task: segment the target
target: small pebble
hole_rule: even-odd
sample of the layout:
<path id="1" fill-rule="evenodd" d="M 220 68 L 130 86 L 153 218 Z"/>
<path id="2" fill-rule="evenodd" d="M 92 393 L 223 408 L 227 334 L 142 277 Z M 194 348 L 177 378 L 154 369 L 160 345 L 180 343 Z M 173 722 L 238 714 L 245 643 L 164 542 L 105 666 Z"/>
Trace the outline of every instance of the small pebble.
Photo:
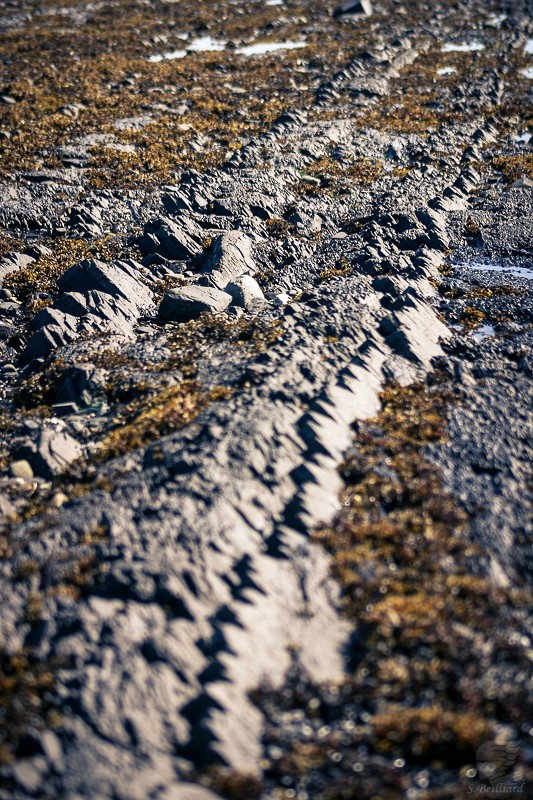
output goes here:
<path id="1" fill-rule="evenodd" d="M 27 480 L 31 480 L 33 477 L 33 471 L 28 461 L 24 460 L 18 460 L 10 463 L 10 473 L 13 477 L 22 479 Z"/>

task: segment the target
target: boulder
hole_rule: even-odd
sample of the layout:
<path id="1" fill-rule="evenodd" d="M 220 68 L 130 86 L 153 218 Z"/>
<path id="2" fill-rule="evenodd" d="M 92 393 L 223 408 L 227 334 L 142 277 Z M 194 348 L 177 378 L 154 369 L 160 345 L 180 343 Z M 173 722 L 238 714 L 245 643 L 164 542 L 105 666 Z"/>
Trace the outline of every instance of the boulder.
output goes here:
<path id="1" fill-rule="evenodd" d="M 239 231 L 228 231 L 215 238 L 206 262 L 201 270 L 207 277 L 209 284 L 219 289 L 225 289 L 227 284 L 243 274 L 258 271 L 251 252 L 252 240 L 245 234 Z"/>
<path id="2" fill-rule="evenodd" d="M 29 464 L 35 475 L 49 480 L 64 472 L 68 466 L 82 455 L 82 447 L 74 438 L 64 431 L 51 427 L 44 427 L 38 433 L 33 443 L 22 446 L 18 452 Z"/>
<path id="3" fill-rule="evenodd" d="M 38 330 L 30 339 L 21 355 L 21 360 L 23 364 L 27 364 L 35 359 L 45 357 L 53 350 L 67 344 L 75 339 L 77 336 L 76 332 L 71 330 L 65 325 L 52 325 L 50 324 Z"/>
<path id="4" fill-rule="evenodd" d="M 103 232 L 103 226 L 102 213 L 100 208 L 96 206 L 92 208 L 87 208 L 81 205 L 76 205 L 71 209 L 68 228 L 77 230 L 80 234 L 89 238 L 101 236 Z"/>
<path id="5" fill-rule="evenodd" d="M 131 267 L 127 268 L 125 262 L 117 262 L 113 264 L 107 264 L 101 261 L 91 259 L 83 261 L 69 269 L 58 281 L 58 286 L 61 292 L 82 292 L 92 290 L 100 291 L 115 297 L 122 297 L 138 308 L 151 306 L 152 298 L 149 289 L 139 280 L 132 276 Z M 138 269 L 142 269 L 141 264 Z"/>
<path id="6" fill-rule="evenodd" d="M 108 330 L 129 338 L 133 338 L 133 325 L 137 320 L 139 309 L 129 301 L 120 296 L 114 297 L 103 292 L 93 291 L 84 292 L 68 292 L 60 296 L 53 305 L 42 309 L 32 321 L 32 328 L 37 331 L 31 338 L 22 354 L 22 363 L 28 363 L 36 358 L 44 357 L 54 349 L 73 341 L 83 334 Z"/>
<path id="7" fill-rule="evenodd" d="M 226 310 L 233 300 L 231 295 L 216 288 L 207 286 L 190 286 L 173 289 L 165 294 L 159 308 L 159 317 L 165 321 L 172 321 L 183 322 L 198 318 L 202 312 L 220 313 Z"/>
<path id="8" fill-rule="evenodd" d="M 22 355 L 23 362 L 27 363 L 36 358 L 45 356 L 54 349 L 74 340 L 81 335 L 106 330 L 131 338 L 133 334 L 133 326 L 142 312 L 153 308 L 152 293 L 136 276 L 144 267 L 133 261 L 120 261 L 110 264 L 94 260 L 88 260 L 79 263 L 66 272 L 57 283 L 63 292 L 52 305 L 41 310 L 33 319 L 31 325 L 37 332 L 29 341 Z"/>
<path id="9" fill-rule="evenodd" d="M 169 219 L 158 220 L 154 223 L 146 223 L 143 236 L 139 239 L 138 244 L 143 256 L 150 255 L 156 253 L 172 260 L 190 259 L 202 251 L 202 240 L 205 235 L 200 227 L 185 217 L 181 217 L 179 223 Z"/>
<path id="10" fill-rule="evenodd" d="M 260 286 L 254 278 L 248 275 L 243 275 L 227 285 L 225 291 L 231 295 L 235 304 L 245 308 L 249 308 L 255 304 L 264 302 L 265 298 Z"/>
<path id="11" fill-rule="evenodd" d="M 170 191 L 166 194 L 162 196 L 161 201 L 167 212 L 172 215 L 178 215 L 184 211 L 191 212 L 193 211 L 192 206 L 188 198 L 183 191 L 177 190 L 173 191 Z"/>

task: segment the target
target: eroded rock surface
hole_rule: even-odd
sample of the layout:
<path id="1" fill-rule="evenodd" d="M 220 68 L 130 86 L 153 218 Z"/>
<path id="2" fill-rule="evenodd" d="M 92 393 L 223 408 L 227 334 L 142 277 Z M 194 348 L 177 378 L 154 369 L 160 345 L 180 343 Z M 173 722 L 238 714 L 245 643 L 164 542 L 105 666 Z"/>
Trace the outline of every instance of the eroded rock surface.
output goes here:
<path id="1" fill-rule="evenodd" d="M 345 611 L 344 589 L 332 573 L 332 558 L 312 534 L 338 516 L 343 481 L 338 468 L 352 442 L 354 423 L 376 417 L 385 385 L 406 386 L 444 376 L 461 402 L 451 408 L 446 438 L 426 454 L 468 520 L 468 533 L 482 550 L 478 573 L 498 586 L 528 588 L 532 547 L 527 535 L 527 476 L 531 358 L 531 155 L 512 138 L 524 122 L 528 83 L 519 75 L 530 30 L 525 4 L 517 3 L 497 25 L 485 25 L 485 3 L 431 5 L 385 3 L 347 3 L 340 11 L 309 1 L 288 14 L 270 3 L 258 27 L 226 3 L 202 12 L 214 41 L 182 40 L 171 33 L 203 15 L 186 4 L 166 4 L 155 23 L 147 7 L 139 12 L 146 39 L 117 43 L 107 21 L 90 57 L 103 60 L 95 122 L 107 107 L 112 131 L 85 129 L 87 106 L 57 103 L 57 120 L 35 127 L 35 138 L 56 148 L 52 163 L 33 170 L 30 143 L 15 125 L 17 97 L 5 106 L 15 133 L 1 142 L 10 176 L 0 187 L 2 239 L 0 324 L 1 469 L 0 653 L 5 698 L 0 704 L 0 797 L 190 800 L 291 797 L 321 800 L 330 784 L 365 796 L 403 796 L 458 780 L 459 767 L 422 778 L 415 757 L 396 780 L 371 736 L 340 757 L 283 776 L 283 755 L 306 740 L 308 723 L 283 708 L 283 696 L 321 697 L 317 737 L 331 713 L 345 722 L 333 689 L 349 676 L 365 633 Z M 289 47 L 251 65 L 226 42 L 221 14 L 236 46 L 278 30 Z M 22 36 L 38 17 L 5 6 L 1 19 Z M 443 53 L 442 45 L 475 36 L 487 50 Z M 138 65 L 130 70 L 108 66 L 110 41 Z M 83 5 L 63 10 L 76 31 L 96 13 Z M 256 702 L 256 689 L 269 683 L 268 704 Z M 116 2 L 118 31 L 128 9 Z M 154 46 L 171 54 L 154 61 Z M 368 758 L 369 785 L 360 777 Z"/>

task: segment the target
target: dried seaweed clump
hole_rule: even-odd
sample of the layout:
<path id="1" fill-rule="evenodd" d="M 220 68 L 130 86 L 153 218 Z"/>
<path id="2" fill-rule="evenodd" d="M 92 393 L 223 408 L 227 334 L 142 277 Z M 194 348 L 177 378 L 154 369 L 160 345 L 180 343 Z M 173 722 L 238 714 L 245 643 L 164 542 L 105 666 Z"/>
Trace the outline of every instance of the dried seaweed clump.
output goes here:
<path id="1" fill-rule="evenodd" d="M 533 180 L 533 154 L 525 154 L 523 155 L 512 155 L 496 157 L 492 159 L 492 164 L 498 171 L 502 173 L 504 178 L 508 184 L 525 177 Z"/>
<path id="2" fill-rule="evenodd" d="M 103 462 L 144 446 L 150 442 L 187 425 L 213 400 L 230 397 L 232 390 L 226 387 L 215 387 L 204 393 L 195 381 L 184 381 L 178 385 L 171 387 L 144 401 L 135 401 L 126 408 L 126 422 L 108 435 L 102 443 L 95 460 Z"/>
<path id="3" fill-rule="evenodd" d="M 106 260 L 112 260 L 117 254 L 119 246 L 119 239 L 114 236 L 106 236 L 90 243 L 82 239 L 71 239 L 62 237 L 55 240 L 52 253 L 41 256 L 27 266 L 9 274 L 4 281 L 4 286 L 12 291 L 21 301 L 25 301 L 34 293 L 52 294 L 57 292 L 57 280 L 71 267 L 85 258 L 100 258 Z"/>
<path id="4" fill-rule="evenodd" d="M 370 186 L 383 175 L 383 162 L 365 158 L 358 158 L 348 163 L 344 163 L 330 156 L 325 156 L 307 167 L 308 175 L 303 177 L 296 189 L 298 193 L 306 195 L 317 195 L 324 194 L 333 195 L 345 193 L 355 186 L 361 187 Z"/>
<path id="5" fill-rule="evenodd" d="M 49 727 L 59 722 L 59 716 L 54 706 L 53 687 L 53 665 L 35 660 L 29 654 L 21 652 L 13 655 L 0 653 L 0 764 L 8 763 L 14 760 L 16 744 L 19 744 L 24 734 L 34 726 L 41 727 L 44 719 Z"/>

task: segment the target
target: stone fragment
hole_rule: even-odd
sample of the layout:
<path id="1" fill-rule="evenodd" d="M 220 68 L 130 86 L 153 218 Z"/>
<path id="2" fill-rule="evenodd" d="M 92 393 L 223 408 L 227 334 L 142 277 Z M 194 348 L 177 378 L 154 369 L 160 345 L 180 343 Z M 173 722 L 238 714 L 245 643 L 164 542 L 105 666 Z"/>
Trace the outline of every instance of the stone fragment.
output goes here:
<path id="1" fill-rule="evenodd" d="M 161 320 L 183 322 L 198 318 L 204 312 L 219 313 L 225 311 L 233 300 L 231 295 L 213 287 L 201 286 L 192 286 L 173 289 L 165 294 L 159 308 L 159 316 Z"/>
<path id="2" fill-rule="evenodd" d="M 372 6 L 370 0 L 349 0 L 345 3 L 337 8 L 333 11 L 333 17 L 338 17 L 347 15 L 360 16 L 368 16 L 372 14 Z"/>
<path id="3" fill-rule="evenodd" d="M 248 275 L 243 275 L 227 285 L 225 290 L 231 295 L 235 304 L 245 308 L 249 308 L 255 304 L 266 301 L 264 295 L 259 285 L 255 279 Z"/>
<path id="4" fill-rule="evenodd" d="M 158 220 L 156 222 L 145 225 L 144 232 L 138 243 L 143 256 L 156 253 L 172 260 L 189 259 L 201 252 L 202 248 L 201 241 L 203 235 L 201 229 L 185 217 L 181 217 L 178 223 L 170 219 Z"/>
<path id="5" fill-rule="evenodd" d="M 247 235 L 239 231 L 229 231 L 217 237 L 214 241 L 207 260 L 202 270 L 203 273 L 207 274 L 209 283 L 219 289 L 225 289 L 228 283 L 243 274 L 257 271 L 257 266 L 252 256 L 251 249 L 252 241 Z"/>
<path id="6" fill-rule="evenodd" d="M 22 459 L 12 462 L 10 465 L 10 474 L 14 477 L 21 478 L 25 480 L 31 480 L 33 477 L 33 471 L 30 465 L 26 459 Z"/>

